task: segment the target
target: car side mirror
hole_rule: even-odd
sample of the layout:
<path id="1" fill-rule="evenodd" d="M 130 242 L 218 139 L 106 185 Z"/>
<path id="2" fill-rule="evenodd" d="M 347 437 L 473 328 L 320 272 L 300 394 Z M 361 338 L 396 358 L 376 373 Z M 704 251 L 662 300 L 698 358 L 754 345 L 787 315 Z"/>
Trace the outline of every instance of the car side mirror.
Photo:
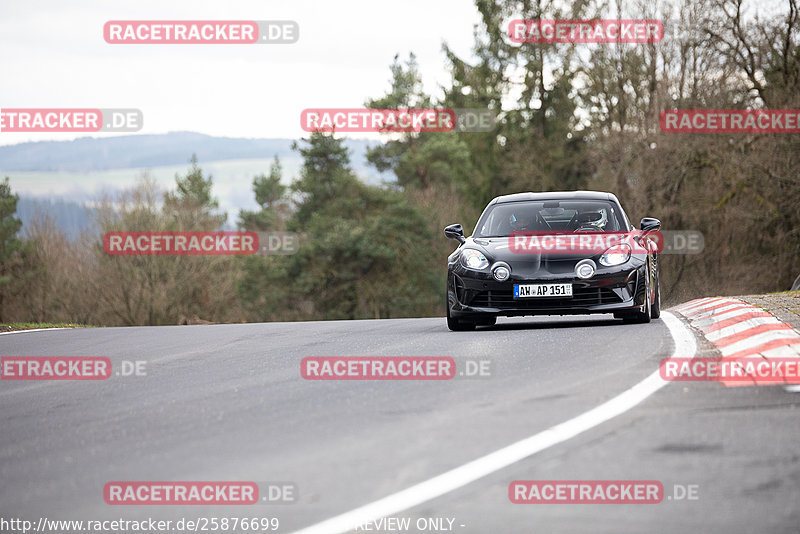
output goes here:
<path id="1" fill-rule="evenodd" d="M 447 238 L 459 240 L 458 241 L 463 244 L 466 241 L 462 225 L 458 224 L 453 224 L 444 228 L 444 233 Z"/>
<path id="2" fill-rule="evenodd" d="M 661 226 L 660 220 L 653 218 L 646 217 L 641 219 L 640 226 L 640 231 L 647 232 L 659 230 Z"/>

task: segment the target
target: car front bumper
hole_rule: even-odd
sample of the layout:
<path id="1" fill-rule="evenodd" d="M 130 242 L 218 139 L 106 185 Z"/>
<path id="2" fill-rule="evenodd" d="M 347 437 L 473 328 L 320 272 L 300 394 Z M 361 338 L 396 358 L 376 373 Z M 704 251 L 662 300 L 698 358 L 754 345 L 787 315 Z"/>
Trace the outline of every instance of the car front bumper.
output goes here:
<path id="1" fill-rule="evenodd" d="M 629 313 L 635 311 L 642 311 L 645 304 L 645 279 L 648 274 L 644 262 L 636 265 L 623 265 L 618 268 L 606 268 L 588 280 L 555 274 L 549 274 L 532 277 L 513 277 L 503 282 L 497 282 L 490 273 L 476 272 L 461 268 L 450 269 L 448 273 L 448 303 L 451 317 L 521 316 L 528 315 L 557 315 L 603 313 Z M 514 298 L 514 284 L 538 284 L 542 283 L 571 283 L 573 290 L 573 297 L 552 297 Z"/>

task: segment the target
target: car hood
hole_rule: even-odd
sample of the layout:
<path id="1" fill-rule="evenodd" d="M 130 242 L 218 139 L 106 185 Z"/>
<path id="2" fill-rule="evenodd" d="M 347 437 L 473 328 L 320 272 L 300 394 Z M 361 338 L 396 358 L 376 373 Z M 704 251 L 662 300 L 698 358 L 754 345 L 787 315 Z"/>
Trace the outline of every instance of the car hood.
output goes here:
<path id="1" fill-rule="evenodd" d="M 484 253 L 492 263 L 500 261 L 507 262 L 515 275 L 524 277 L 537 275 L 543 272 L 552 274 L 565 275 L 573 273 L 577 262 L 588 258 L 596 260 L 601 255 L 588 252 L 556 253 L 544 254 L 532 252 L 528 253 L 514 252 L 509 248 L 509 237 L 487 238 L 475 238 L 469 237 L 462 247 L 477 249 Z"/>
<path id="2" fill-rule="evenodd" d="M 601 255 L 587 251 L 578 251 L 567 253 L 564 252 L 545 254 L 530 252 L 521 253 L 512 251 L 509 245 L 509 237 L 489 238 L 475 238 L 469 237 L 463 246 L 480 250 L 485 254 L 489 256 L 495 261 L 535 261 L 546 260 L 550 261 L 565 260 L 578 260 L 588 258 L 595 258 Z"/>

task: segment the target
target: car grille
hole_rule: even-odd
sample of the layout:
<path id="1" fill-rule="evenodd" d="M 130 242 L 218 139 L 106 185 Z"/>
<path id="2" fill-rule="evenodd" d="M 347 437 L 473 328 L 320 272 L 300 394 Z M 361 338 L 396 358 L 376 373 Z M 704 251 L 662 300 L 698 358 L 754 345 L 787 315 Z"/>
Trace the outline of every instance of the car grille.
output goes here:
<path id="1" fill-rule="evenodd" d="M 595 306 L 596 305 L 619 303 L 623 300 L 609 288 L 583 288 L 573 287 L 573 298 L 556 297 L 552 298 L 532 298 L 514 299 L 513 290 L 491 291 L 478 292 L 468 305 L 476 307 L 527 309 L 552 309 Z"/>

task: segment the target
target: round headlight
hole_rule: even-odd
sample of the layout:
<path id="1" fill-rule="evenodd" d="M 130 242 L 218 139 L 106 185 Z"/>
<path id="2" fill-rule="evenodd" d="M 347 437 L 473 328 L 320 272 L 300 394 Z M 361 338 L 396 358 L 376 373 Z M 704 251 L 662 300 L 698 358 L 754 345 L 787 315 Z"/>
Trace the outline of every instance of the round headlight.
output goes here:
<path id="1" fill-rule="evenodd" d="M 581 263 L 579 263 L 576 267 L 575 271 L 577 276 L 582 279 L 587 279 L 592 277 L 595 273 L 595 267 L 593 263 L 589 261 Z"/>
<path id="2" fill-rule="evenodd" d="M 493 271 L 493 275 L 496 280 L 502 282 L 508 279 L 510 275 L 510 269 L 504 266 L 497 266 Z"/>

